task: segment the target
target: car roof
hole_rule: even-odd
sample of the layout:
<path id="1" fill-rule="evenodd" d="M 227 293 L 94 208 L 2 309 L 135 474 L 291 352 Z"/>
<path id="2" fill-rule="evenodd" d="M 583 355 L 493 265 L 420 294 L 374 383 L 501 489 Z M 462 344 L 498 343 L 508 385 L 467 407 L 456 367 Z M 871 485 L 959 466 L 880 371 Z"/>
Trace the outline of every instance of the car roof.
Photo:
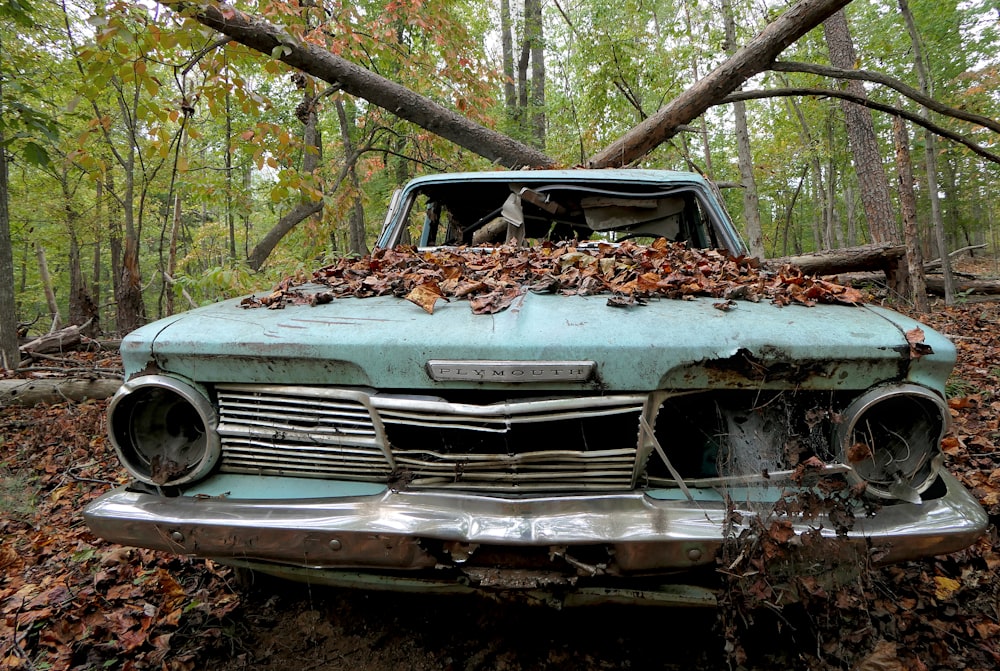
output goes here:
<path id="1" fill-rule="evenodd" d="M 408 188 L 416 188 L 426 185 L 473 181 L 484 182 L 544 182 L 561 181 L 581 183 L 624 182 L 658 184 L 669 184 L 708 185 L 707 179 L 696 173 L 679 171 L 623 168 L 611 169 L 581 169 L 541 170 L 515 170 L 447 173 L 428 175 L 415 178 L 409 182 Z"/>

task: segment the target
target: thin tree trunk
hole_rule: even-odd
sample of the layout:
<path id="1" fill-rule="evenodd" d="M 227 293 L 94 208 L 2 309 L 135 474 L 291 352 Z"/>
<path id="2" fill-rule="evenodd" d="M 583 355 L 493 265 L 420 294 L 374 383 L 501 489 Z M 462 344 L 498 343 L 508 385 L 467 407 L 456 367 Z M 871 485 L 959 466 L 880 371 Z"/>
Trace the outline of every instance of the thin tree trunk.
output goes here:
<path id="1" fill-rule="evenodd" d="M 145 323 L 145 308 L 143 299 L 140 266 L 140 222 L 135 213 L 135 184 L 136 156 L 138 149 L 135 122 L 127 122 L 128 138 L 128 151 L 122 166 L 124 170 L 125 186 L 122 200 L 124 220 L 124 245 L 122 256 L 121 277 L 116 296 L 117 306 L 117 330 L 122 334 L 129 332 Z M 120 99 L 124 119 L 134 119 L 134 114 L 130 114 L 124 107 L 124 101 Z M 136 108 L 140 90 L 137 85 L 133 98 L 132 111 Z"/>
<path id="2" fill-rule="evenodd" d="M 12 239 L 10 234 L 8 202 L 9 194 L 9 183 L 5 137 L 0 124 L 0 369 L 15 369 L 20 361 L 17 337 L 17 316 L 16 311 Z M 3 101 L 2 79 L 0 79 L 0 109 Z"/>
<path id="3" fill-rule="evenodd" d="M 743 202 L 743 212 L 748 245 L 751 255 L 762 260 L 765 256 L 762 228 L 760 219 L 758 194 L 754 174 L 753 159 L 747 123 L 745 102 L 738 102 L 733 105 L 734 109 L 738 154 L 738 163 L 741 179 Z M 735 20 L 730 0 L 722 0 L 722 11 L 725 28 L 726 52 L 731 56 L 736 52 Z"/>
<path id="4" fill-rule="evenodd" d="M 79 218 L 72 204 L 72 195 L 66 170 L 64 169 L 59 176 L 69 243 L 69 264 L 70 286 L 68 301 L 68 314 L 69 324 L 74 325 L 88 324 L 87 336 L 99 332 L 99 316 L 97 306 L 89 291 L 82 272 L 80 247 L 78 238 Z"/>
<path id="5" fill-rule="evenodd" d="M 351 124 L 342 100 L 338 99 L 336 105 L 338 120 L 340 125 L 342 142 L 345 152 L 345 163 L 350 162 L 348 166 L 348 176 L 353 190 L 352 203 L 352 210 L 349 220 L 349 250 L 351 254 L 363 255 L 367 254 L 368 250 L 365 239 L 365 221 L 363 205 L 360 198 L 361 186 L 355 168 L 355 150 L 353 141 L 350 135 Z"/>
<path id="6" fill-rule="evenodd" d="M 230 259 L 235 262 L 237 258 L 235 226 L 235 219 L 233 211 L 233 179 L 232 152 L 233 148 L 232 131 L 231 97 L 228 83 L 229 75 L 228 57 L 224 48 L 223 54 L 227 83 L 225 91 L 225 153 L 224 158 L 226 193 L 225 201 L 229 243 Z M 174 276 L 174 270 L 172 266 L 169 273 Z"/>
<path id="7" fill-rule="evenodd" d="M 170 279 L 176 276 L 176 269 L 178 241 L 181 225 L 181 216 L 182 212 L 180 190 L 178 189 L 174 196 L 171 221 L 171 230 L 169 242 L 169 249 L 167 263 L 167 275 Z M 166 298 L 166 315 L 172 315 L 175 311 L 174 290 L 172 285 L 172 281 L 165 282 Z"/>
<path id="8" fill-rule="evenodd" d="M 938 190 L 936 138 L 929 130 L 925 130 L 925 158 L 928 193 L 931 209 L 931 219 L 939 254 L 944 260 L 943 271 L 946 305 L 954 305 L 955 298 L 954 283 L 950 262 L 948 262 L 948 248 L 945 236 Z M 914 68 L 917 74 L 921 93 L 931 96 L 930 82 L 919 35 L 911 12 L 907 0 L 898 0 L 898 5 L 907 27 L 913 51 Z M 929 119 L 929 111 L 925 108 L 921 108 L 920 113 L 924 119 Z"/>
<path id="9" fill-rule="evenodd" d="M 56 300 L 51 278 L 48 268 L 45 253 L 43 247 L 36 241 L 35 248 L 38 264 L 39 273 L 50 314 L 51 320 L 51 325 L 50 332 L 59 329 L 62 323 L 58 305 Z"/>
<path id="10" fill-rule="evenodd" d="M 96 183 L 95 204 L 95 215 L 93 223 L 94 235 L 93 261 L 91 291 L 91 295 L 95 303 L 96 308 L 95 315 L 99 325 L 101 315 L 100 307 L 102 303 L 102 280 L 101 276 L 102 270 L 102 242 L 101 238 L 103 227 L 103 210 L 104 202 L 103 183 L 98 179 Z M 96 330 L 100 330 L 100 326 Z"/>
<path id="11" fill-rule="evenodd" d="M 116 302 L 121 291 L 122 273 L 122 242 L 121 209 L 120 202 L 116 197 L 108 201 L 107 216 L 107 226 L 109 234 L 110 260 L 110 272 L 112 280 L 112 294 Z M 106 174 L 106 180 L 105 189 L 108 194 L 115 194 L 113 172 L 109 169 Z M 116 304 L 115 330 L 121 333 L 118 321 Z"/>
<path id="12" fill-rule="evenodd" d="M 530 62 L 530 42 L 527 35 L 530 0 L 524 0 L 522 7 L 522 35 L 520 52 L 517 67 L 517 106 L 515 118 L 517 122 L 518 131 L 523 132 L 526 121 L 529 101 L 529 90 L 528 73 Z"/>
<path id="13" fill-rule="evenodd" d="M 253 270 L 260 270 L 267 258 L 283 237 L 299 223 L 310 216 L 319 212 L 323 209 L 323 200 L 316 202 L 301 203 L 293 208 L 289 213 L 280 218 L 278 222 L 264 235 L 251 251 L 248 257 L 248 263 Z"/>
<path id="14" fill-rule="evenodd" d="M 835 131 L 832 120 L 828 118 L 827 132 L 828 156 L 826 186 L 823 200 L 825 205 L 823 216 L 822 242 L 823 248 L 831 248 L 829 234 L 837 217 L 837 184 L 839 175 L 836 162 L 835 154 L 833 150 L 835 139 Z"/>
<path id="15" fill-rule="evenodd" d="M 902 213 L 909 283 L 914 310 L 922 314 L 929 311 L 916 213 L 916 199 L 913 188 L 914 182 L 909 146 L 909 137 L 902 119 L 894 116 L 893 123 L 895 150 L 899 184 L 899 194 Z M 948 259 L 944 259 L 946 266 Z"/>
<path id="16" fill-rule="evenodd" d="M 697 54 L 693 44 L 695 33 L 691 20 L 689 4 L 690 0 L 686 0 L 683 4 L 686 31 L 688 36 L 688 42 L 691 53 L 691 64 L 693 80 L 696 83 L 700 81 L 700 77 Z M 705 174 L 709 179 L 713 179 L 714 175 L 707 123 L 705 118 L 701 115 L 699 126 L 699 134 L 702 145 L 702 150 L 705 163 Z"/>
<path id="17" fill-rule="evenodd" d="M 525 0 L 525 36 L 530 45 L 531 59 L 531 98 L 530 103 L 532 136 L 535 146 L 544 151 L 546 134 L 545 95 L 545 72 L 543 18 L 541 0 Z"/>
<path id="18" fill-rule="evenodd" d="M 501 32 L 502 64 L 504 80 L 504 101 L 508 114 L 512 119 L 516 114 L 517 103 L 514 77 L 513 46 L 510 4 L 510 0 L 501 0 Z"/>
<path id="19" fill-rule="evenodd" d="M 857 246 L 857 218 L 855 212 L 855 193 L 851 184 L 845 184 L 844 191 L 844 198 L 847 215 L 847 241 L 846 246 L 850 247 Z"/>
<path id="20" fill-rule="evenodd" d="M 315 201 L 304 197 L 294 208 L 277 222 L 252 249 L 247 258 L 250 267 L 254 270 L 260 270 L 267 258 L 284 236 L 305 219 L 321 212 L 324 205 L 323 200 Z M 322 143 L 318 125 L 318 119 L 315 107 L 316 99 L 311 84 L 303 82 L 303 100 L 298 107 L 297 116 L 304 125 L 303 132 L 303 144 L 307 149 L 303 151 L 302 162 L 302 173 L 310 173 L 316 171 L 322 156 Z"/>
<path id="21" fill-rule="evenodd" d="M 812 175 L 812 182 L 814 186 L 812 190 L 813 195 L 819 198 L 812 199 L 814 203 L 818 202 L 818 210 L 822 218 L 828 216 L 828 201 L 826 189 L 824 188 L 823 173 L 820 154 L 816 149 L 819 145 L 819 140 L 815 138 L 809 123 L 797 101 L 788 97 L 788 105 L 794 113 L 799 123 L 801 141 L 804 146 L 809 148 L 808 155 L 808 169 Z M 783 254 L 788 254 L 787 239 L 783 244 Z M 820 245 L 817 241 L 817 250 Z"/>

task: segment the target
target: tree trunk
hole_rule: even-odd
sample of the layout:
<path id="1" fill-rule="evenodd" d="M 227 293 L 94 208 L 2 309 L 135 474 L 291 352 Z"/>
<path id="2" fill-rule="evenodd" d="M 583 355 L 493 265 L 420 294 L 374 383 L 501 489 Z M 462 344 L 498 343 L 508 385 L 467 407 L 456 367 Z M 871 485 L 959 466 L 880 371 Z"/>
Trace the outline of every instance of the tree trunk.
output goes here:
<path id="1" fill-rule="evenodd" d="M 259 270 L 281 239 L 297 225 L 309 217 L 322 212 L 324 200 L 315 201 L 304 197 L 292 210 L 278 221 L 255 246 L 248 256 L 248 263 L 253 270 Z M 305 85 L 303 89 L 303 99 L 297 110 L 297 116 L 304 125 L 303 132 L 303 145 L 307 148 L 302 154 L 302 173 L 313 173 L 320 164 L 322 154 L 322 143 L 318 125 L 318 119 L 315 107 L 316 99 L 311 85 Z"/>
<path id="2" fill-rule="evenodd" d="M 945 260 L 943 270 L 946 306 L 954 304 L 955 296 L 951 267 L 947 260 L 948 250 L 944 232 L 944 228 L 938 191 L 937 168 L 937 157 L 935 137 L 930 131 L 925 129 L 925 158 L 928 193 L 931 209 L 931 218 L 939 255 Z M 920 38 L 911 12 L 907 0 L 898 0 L 898 5 L 907 27 L 913 51 L 914 66 L 921 91 L 924 95 L 931 96 L 930 81 L 923 55 Z M 929 119 L 929 111 L 925 107 L 920 110 L 921 117 Z"/>
<path id="3" fill-rule="evenodd" d="M 361 187 L 355 168 L 355 150 L 353 141 L 350 135 L 351 124 L 342 100 L 336 100 L 336 106 L 341 132 L 342 142 L 345 152 L 345 163 L 348 169 L 348 176 L 353 190 L 352 203 L 352 210 L 349 220 L 349 252 L 360 256 L 368 253 L 365 237 L 365 219 L 363 205 L 360 197 Z"/>
<path id="4" fill-rule="evenodd" d="M 248 257 L 248 263 L 253 270 L 260 270 L 267 258 L 283 237 L 299 223 L 312 215 L 323 210 L 323 200 L 316 202 L 301 203 L 293 208 L 289 213 L 280 218 L 278 222 L 264 236 L 251 251 Z"/>
<path id="5" fill-rule="evenodd" d="M 235 218 L 233 210 L 233 175 L 232 154 L 233 150 L 231 96 L 229 82 L 230 73 L 227 53 L 223 48 L 223 53 L 226 81 L 227 85 L 225 91 L 224 102 L 225 124 L 225 150 L 224 159 L 226 194 L 225 202 L 229 244 L 230 260 L 235 262 L 237 258 L 235 224 Z M 172 267 L 169 273 L 174 274 L 174 270 Z"/>
<path id="6" fill-rule="evenodd" d="M 131 331 L 146 323 L 145 307 L 142 292 L 140 265 L 140 242 L 141 220 L 136 216 L 135 205 L 136 156 L 139 151 L 135 115 L 126 108 L 124 99 L 119 96 L 122 118 L 126 120 L 128 139 L 128 150 L 120 162 L 124 171 L 125 186 L 123 196 L 121 200 L 124 223 L 124 247 L 122 251 L 121 277 L 117 289 L 116 299 L 117 305 L 117 329 L 122 335 Z M 134 111 L 138 104 L 140 88 L 136 86 L 130 110 Z"/>
<path id="7" fill-rule="evenodd" d="M 587 167 L 598 168 L 627 165 L 676 135 L 679 127 L 694 120 L 755 74 L 765 70 L 784 49 L 832 14 L 848 4 L 851 0 L 799 0 L 736 53 L 653 115 L 637 125 L 620 138 L 588 160 Z"/>
<path id="8" fill-rule="evenodd" d="M 541 0 L 525 0 L 525 40 L 530 45 L 531 65 L 531 78 L 530 115 L 533 144 L 540 149 L 544 151 L 546 132 L 545 97 L 545 72 L 543 23 L 542 4 Z"/>
<path id="9" fill-rule="evenodd" d="M 60 173 L 58 178 L 62 195 L 66 229 L 69 241 L 68 259 L 69 265 L 70 286 L 68 300 L 68 323 L 77 325 L 88 322 L 96 329 L 96 306 L 88 291 L 83 275 L 81 265 L 81 255 L 78 234 L 79 223 L 77 214 L 72 203 L 73 195 L 69 185 L 69 179 L 65 166 Z"/>
<path id="10" fill-rule="evenodd" d="M 108 200 L 107 217 L 107 224 L 109 235 L 109 242 L 111 262 L 110 271 L 112 282 L 112 293 L 116 302 L 121 293 L 122 271 L 122 235 L 120 202 L 115 196 Z M 105 189 L 107 194 L 111 195 L 115 194 L 113 173 L 110 168 L 105 175 Z M 117 318 L 117 305 L 116 314 L 115 330 L 121 333 Z"/>
<path id="11" fill-rule="evenodd" d="M 17 338 L 17 326 L 12 239 L 10 234 L 8 202 L 9 194 L 8 187 L 9 183 L 8 176 L 6 143 L 2 124 L 0 124 L 0 369 L 15 369 L 20 361 Z M 2 80 L 0 80 L 0 108 L 3 107 L 3 99 Z"/>
<path id="12" fill-rule="evenodd" d="M 747 123 L 745 102 L 734 103 L 735 125 L 738 154 L 738 163 L 741 179 L 743 202 L 743 211 L 747 241 L 751 255 L 762 260 L 765 255 L 759 209 L 759 200 L 754 174 L 753 160 Z M 730 0 L 723 0 L 721 5 L 725 27 L 725 48 L 730 57 L 736 52 L 736 25 Z"/>
<path id="13" fill-rule="evenodd" d="M 954 282 L 954 290 L 956 293 L 985 295 L 996 295 L 1000 294 L 1000 281 L 996 280 L 958 280 Z M 926 276 L 927 292 L 944 297 L 945 289 L 943 277 L 935 276 Z"/>
<path id="14" fill-rule="evenodd" d="M 502 65 L 504 80 L 504 101 L 507 112 L 511 119 L 515 118 L 517 105 L 514 79 L 513 46 L 510 5 L 509 0 L 501 0 L 500 12 L 501 26 Z"/>
<path id="15" fill-rule="evenodd" d="M 176 274 L 177 251 L 181 225 L 181 218 L 182 212 L 180 190 L 178 189 L 174 196 L 174 200 L 172 209 L 171 226 L 167 264 L 167 276 L 173 278 Z M 174 292 L 172 282 L 164 282 L 166 294 L 166 315 L 173 315 L 175 311 Z"/>
<path id="16" fill-rule="evenodd" d="M 35 249 L 38 265 L 40 280 L 42 284 L 50 315 L 51 321 L 51 325 L 50 332 L 55 331 L 61 327 L 62 321 L 51 278 L 48 268 L 44 248 L 36 241 Z"/>
<path id="17" fill-rule="evenodd" d="M 221 4 L 194 4 L 180 0 L 163 0 L 163 4 L 185 14 L 247 46 L 267 55 L 280 54 L 280 60 L 320 79 L 341 86 L 345 92 L 359 97 L 483 157 L 510 167 L 554 167 L 554 161 L 538 150 L 496 131 L 486 128 L 427 98 L 336 55 L 323 47 L 293 38 L 281 27 Z M 847 0 L 823 0 L 830 2 Z"/>
<path id="18" fill-rule="evenodd" d="M 102 250 L 103 212 L 104 201 L 103 184 L 99 178 L 96 182 L 95 195 L 95 214 L 93 224 L 94 238 L 92 278 L 90 295 L 95 303 L 95 315 L 97 326 L 94 331 L 100 332 L 100 327 L 102 296 L 101 292 L 102 286 L 101 278 L 102 266 Z"/>
<path id="19" fill-rule="evenodd" d="M 691 64 L 693 81 L 697 83 L 700 79 L 698 63 L 698 56 L 694 46 L 696 34 L 692 24 L 689 5 L 690 0 L 684 0 L 683 6 L 688 43 L 691 53 Z M 705 175 L 710 179 L 714 179 L 714 174 L 706 119 L 701 115 L 698 130 L 702 145 L 702 151 L 705 163 L 704 168 Z"/>
<path id="20" fill-rule="evenodd" d="M 796 100 L 788 98 L 788 105 L 794 113 L 800 128 L 799 134 L 803 146 L 810 148 L 808 152 L 807 169 L 811 174 L 811 179 L 815 196 L 814 202 L 818 202 L 821 217 L 826 217 L 828 210 L 828 201 L 826 189 L 824 188 L 823 173 L 820 157 L 820 152 L 814 149 L 819 146 L 819 140 L 814 137 L 814 133 L 800 106 Z M 788 228 L 786 224 L 785 233 L 785 240 L 783 244 L 783 254 L 787 254 L 787 234 Z M 790 211 L 786 219 L 791 220 Z M 803 171 L 803 178 L 807 172 Z M 801 189 L 801 180 L 798 188 Z M 817 244 L 817 249 L 821 248 Z"/>
<path id="21" fill-rule="evenodd" d="M 844 102 L 842 106 L 849 140 L 872 242 L 879 244 L 893 244 L 899 241 L 888 184 L 877 142 L 871 111 L 852 103 Z M 822 23 L 833 66 L 847 69 L 854 68 L 857 60 L 845 13 L 839 10 Z M 867 97 L 863 86 L 859 81 L 849 80 L 845 86 L 849 92 L 860 97 Z"/>
<path id="22" fill-rule="evenodd" d="M 921 251 L 916 212 L 916 199 L 913 187 L 914 181 L 909 148 L 909 137 L 902 119 L 894 116 L 893 121 L 895 152 L 898 174 L 900 202 L 903 220 L 904 238 L 911 298 L 915 309 L 919 313 L 924 314 L 929 311 L 923 267 L 923 260 Z"/>

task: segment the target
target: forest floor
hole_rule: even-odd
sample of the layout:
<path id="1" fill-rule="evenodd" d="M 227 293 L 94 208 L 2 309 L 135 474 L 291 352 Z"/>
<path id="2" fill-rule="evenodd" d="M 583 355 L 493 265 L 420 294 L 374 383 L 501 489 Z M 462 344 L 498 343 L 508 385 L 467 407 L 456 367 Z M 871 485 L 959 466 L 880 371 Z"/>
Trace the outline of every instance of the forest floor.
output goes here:
<path id="1" fill-rule="evenodd" d="M 716 610 L 678 610 L 612 606 L 560 611 L 471 597 L 402 595 L 331 589 L 270 581 L 239 587 L 231 570 L 207 561 L 115 546 L 92 537 L 79 516 L 83 505 L 125 478 L 105 437 L 105 401 L 0 408 L 0 669 L 112 669 L 309 671 L 315 669 L 510 671 L 600 669 L 858 669 L 862 671 L 898 671 L 913 669 L 994 669 L 1000 667 L 1000 421 L 1000 302 L 965 302 L 953 308 L 937 307 L 922 320 L 956 341 L 960 362 L 948 386 L 954 424 L 945 444 L 947 467 L 978 497 L 991 516 L 991 529 L 973 548 L 951 555 L 870 570 L 848 590 L 812 593 L 803 605 L 749 610 L 732 605 Z M 79 366 L 116 366 L 114 355 L 100 352 L 74 354 Z"/>

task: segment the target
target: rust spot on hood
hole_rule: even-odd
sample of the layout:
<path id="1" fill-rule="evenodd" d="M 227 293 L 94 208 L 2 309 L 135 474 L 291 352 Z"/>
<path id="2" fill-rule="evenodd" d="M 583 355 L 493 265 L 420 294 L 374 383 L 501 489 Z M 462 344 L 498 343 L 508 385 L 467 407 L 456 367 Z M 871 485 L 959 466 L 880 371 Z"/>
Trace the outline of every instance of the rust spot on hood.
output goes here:
<path id="1" fill-rule="evenodd" d="M 791 360 L 777 349 L 769 348 L 759 356 L 745 348 L 740 348 L 737 352 L 727 358 L 704 361 L 702 365 L 709 375 L 716 380 L 738 379 L 758 382 L 771 381 L 784 381 L 800 384 L 814 377 L 829 377 L 833 372 L 833 362 L 812 360 Z"/>

